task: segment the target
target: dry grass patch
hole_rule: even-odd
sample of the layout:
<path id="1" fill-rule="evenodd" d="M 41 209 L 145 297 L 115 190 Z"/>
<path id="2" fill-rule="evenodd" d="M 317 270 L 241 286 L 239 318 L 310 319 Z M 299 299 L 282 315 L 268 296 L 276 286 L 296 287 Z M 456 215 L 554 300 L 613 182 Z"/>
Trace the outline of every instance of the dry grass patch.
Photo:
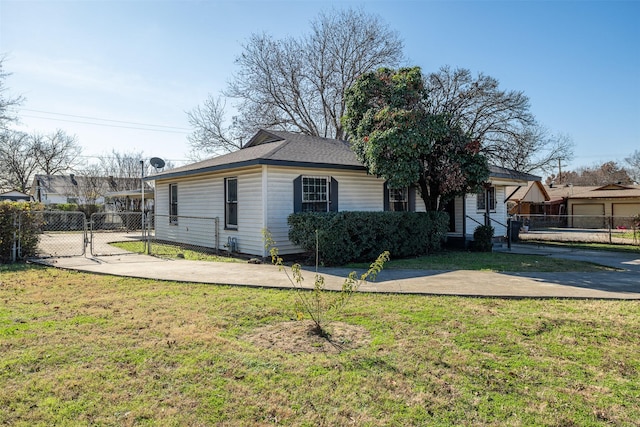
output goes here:
<path id="1" fill-rule="evenodd" d="M 369 332 L 363 327 L 342 322 L 333 322 L 328 326 L 329 338 L 324 338 L 317 333 L 314 322 L 306 321 L 290 321 L 263 326 L 241 337 L 258 346 L 271 349 L 278 349 L 290 354 L 305 353 L 328 353 L 335 354 L 345 351 L 359 348 L 369 343 L 371 339 Z"/>

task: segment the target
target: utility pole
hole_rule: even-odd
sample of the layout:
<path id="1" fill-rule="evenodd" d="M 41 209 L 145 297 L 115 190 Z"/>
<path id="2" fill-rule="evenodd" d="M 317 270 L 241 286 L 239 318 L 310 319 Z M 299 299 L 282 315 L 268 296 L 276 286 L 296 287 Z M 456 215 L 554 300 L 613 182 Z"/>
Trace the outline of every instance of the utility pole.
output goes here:
<path id="1" fill-rule="evenodd" d="M 562 184 L 561 175 L 562 175 L 561 164 L 561 160 L 559 157 L 558 162 L 558 167 L 559 171 L 558 178 L 558 183 L 561 184 Z"/>

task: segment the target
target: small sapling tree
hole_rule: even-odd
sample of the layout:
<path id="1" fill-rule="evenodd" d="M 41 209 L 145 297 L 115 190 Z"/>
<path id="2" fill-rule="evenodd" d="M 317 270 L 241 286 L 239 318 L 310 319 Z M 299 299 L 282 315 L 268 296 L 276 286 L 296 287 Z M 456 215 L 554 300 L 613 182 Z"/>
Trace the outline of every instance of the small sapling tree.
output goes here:
<path id="1" fill-rule="evenodd" d="M 318 258 L 316 250 L 316 271 L 314 277 L 314 285 L 311 293 L 302 286 L 303 278 L 301 265 L 296 263 L 291 266 L 291 273 L 286 269 L 282 258 L 269 230 L 263 229 L 265 247 L 269 252 L 273 264 L 285 273 L 292 286 L 296 291 L 297 301 L 304 312 L 309 315 L 314 325 L 313 332 L 321 337 L 329 339 L 331 335 L 328 329 L 331 322 L 331 316 L 336 312 L 341 310 L 362 284 L 368 281 L 373 281 L 389 259 L 389 252 L 385 251 L 372 263 L 367 271 L 359 276 L 353 270 L 344 281 L 339 292 L 331 292 L 326 289 L 324 276 L 318 273 Z"/>

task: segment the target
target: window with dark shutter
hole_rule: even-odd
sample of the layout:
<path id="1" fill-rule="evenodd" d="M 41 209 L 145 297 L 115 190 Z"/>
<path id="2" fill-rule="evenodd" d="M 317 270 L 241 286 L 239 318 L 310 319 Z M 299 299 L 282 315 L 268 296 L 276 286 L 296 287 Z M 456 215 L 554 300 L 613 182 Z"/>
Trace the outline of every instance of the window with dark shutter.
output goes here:
<path id="1" fill-rule="evenodd" d="M 302 175 L 293 180 L 294 190 L 294 212 L 325 212 L 338 210 L 338 183 L 334 178 L 314 176 L 302 176 Z"/>

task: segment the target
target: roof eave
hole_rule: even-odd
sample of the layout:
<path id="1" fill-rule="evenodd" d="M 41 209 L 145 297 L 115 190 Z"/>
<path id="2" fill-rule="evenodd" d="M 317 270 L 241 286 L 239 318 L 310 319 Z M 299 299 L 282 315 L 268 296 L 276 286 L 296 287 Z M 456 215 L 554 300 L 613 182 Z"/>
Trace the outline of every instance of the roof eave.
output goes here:
<path id="1" fill-rule="evenodd" d="M 318 163 L 268 159 L 254 159 L 250 160 L 226 164 L 217 165 L 193 170 L 182 171 L 174 173 L 168 172 L 161 175 L 152 175 L 145 177 L 145 181 L 172 179 L 223 171 L 263 165 L 290 167 L 312 168 L 327 169 L 350 170 L 357 170 L 366 171 L 365 166 L 344 164 Z"/>

